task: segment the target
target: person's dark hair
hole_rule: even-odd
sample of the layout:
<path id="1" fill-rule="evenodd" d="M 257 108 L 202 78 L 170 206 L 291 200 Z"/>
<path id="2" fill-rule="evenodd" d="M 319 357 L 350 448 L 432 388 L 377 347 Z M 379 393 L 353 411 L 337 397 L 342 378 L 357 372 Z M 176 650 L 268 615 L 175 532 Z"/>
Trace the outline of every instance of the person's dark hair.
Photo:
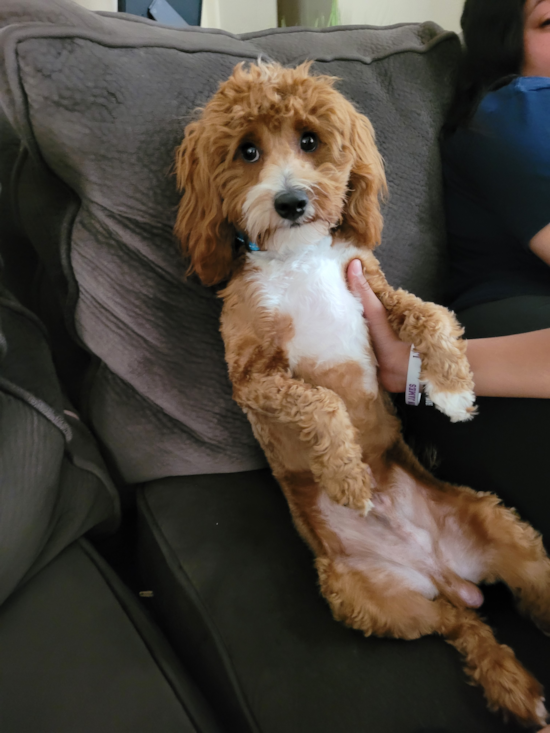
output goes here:
<path id="1" fill-rule="evenodd" d="M 467 125 L 485 94 L 492 89 L 496 88 L 520 73 L 523 60 L 523 10 L 526 0 L 466 0 L 461 19 L 465 48 L 457 83 L 455 97 L 450 110 L 445 128 L 445 132 L 450 132 L 461 126 Z"/>

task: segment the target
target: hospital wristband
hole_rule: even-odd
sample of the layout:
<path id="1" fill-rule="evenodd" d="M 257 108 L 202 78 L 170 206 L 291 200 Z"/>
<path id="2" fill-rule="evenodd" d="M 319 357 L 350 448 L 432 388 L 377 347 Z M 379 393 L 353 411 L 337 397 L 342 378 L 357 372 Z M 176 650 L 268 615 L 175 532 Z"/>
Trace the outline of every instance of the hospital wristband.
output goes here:
<path id="1" fill-rule="evenodd" d="M 420 402 L 421 396 L 420 374 L 422 364 L 420 355 L 416 350 L 413 344 L 411 346 L 408 367 L 406 384 L 405 399 L 407 405 L 418 406 Z"/>

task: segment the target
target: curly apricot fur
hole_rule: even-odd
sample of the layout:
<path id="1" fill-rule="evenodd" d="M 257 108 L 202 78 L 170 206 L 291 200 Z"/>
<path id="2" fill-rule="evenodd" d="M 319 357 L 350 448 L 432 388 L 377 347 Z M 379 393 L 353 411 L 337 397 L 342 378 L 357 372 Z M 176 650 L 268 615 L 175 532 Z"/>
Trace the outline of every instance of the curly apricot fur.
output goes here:
<path id="1" fill-rule="evenodd" d="M 335 78 L 310 74 L 310 62 L 290 70 L 276 64 L 239 65 L 188 128 L 176 158 L 178 185 L 183 192 L 175 230 L 189 263 L 189 273 L 196 272 L 206 286 L 233 277 L 220 295 L 224 300 L 221 328 L 235 401 L 243 408 L 286 496 L 298 531 L 314 552 L 321 589 L 337 619 L 364 633 L 410 639 L 437 632 L 462 653 L 470 680 L 482 686 L 491 709 L 503 709 L 524 723 L 543 725 L 545 714 L 541 687 L 471 608 L 476 598 L 475 582 L 505 581 L 517 596 L 520 607 L 545 631 L 550 632 L 550 564 L 539 535 L 494 496 L 440 482 L 420 465 L 402 439 L 399 423 L 387 394 L 366 391 L 357 362 L 342 363 L 331 367 L 304 358 L 291 370 L 287 348 L 294 336 L 293 318 L 264 306 L 253 276 L 253 264 L 233 256 L 234 231 L 251 227 L 260 248 L 273 240 L 275 229 L 284 225 L 269 213 L 271 191 L 262 204 L 262 177 L 269 167 L 294 166 L 313 200 L 312 221 L 320 221 L 334 240 L 350 242 L 350 259 L 360 257 L 368 282 L 387 309 L 391 325 L 404 342 L 414 343 L 422 358 L 422 375 L 434 391 L 452 395 L 474 390 L 460 325 L 446 309 L 389 286 L 371 250 L 380 242 L 382 224 L 379 201 L 387 186 L 371 123 L 334 89 Z M 325 496 L 345 509 L 347 521 L 355 522 L 353 509 L 365 514 L 371 498 L 387 503 L 387 550 L 399 539 L 402 499 L 410 499 L 409 512 L 419 511 L 424 540 L 429 541 L 436 554 L 457 544 L 457 569 L 465 552 L 478 568 L 473 582 L 442 561 L 432 579 L 437 595 L 433 598 L 407 585 L 385 565 L 379 568 L 368 553 L 353 555 L 348 537 L 330 524 L 322 503 Z M 310 158 L 296 150 L 296 135 L 302 130 L 319 131 L 324 145 Z M 239 145 L 251 139 L 264 156 L 260 165 L 246 165 L 239 155 Z M 251 190 L 257 191 L 260 215 L 247 217 Z M 400 568 L 406 569 L 408 557 L 399 557 Z"/>

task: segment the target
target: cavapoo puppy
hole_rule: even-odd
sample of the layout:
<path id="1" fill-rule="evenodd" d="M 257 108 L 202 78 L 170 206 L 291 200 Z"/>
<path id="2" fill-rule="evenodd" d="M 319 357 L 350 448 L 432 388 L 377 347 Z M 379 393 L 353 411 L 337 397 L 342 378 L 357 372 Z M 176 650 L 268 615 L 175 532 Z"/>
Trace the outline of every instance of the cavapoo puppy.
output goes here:
<path id="1" fill-rule="evenodd" d="M 309 62 L 291 70 L 276 64 L 239 64 L 187 129 L 175 162 L 182 195 L 175 231 L 193 272 L 209 287 L 231 278 L 220 296 L 224 299 L 221 327 L 235 400 L 244 410 L 290 505 L 296 527 L 315 554 L 321 589 L 336 618 L 365 633 L 408 639 L 438 633 L 462 653 L 470 679 L 482 686 L 491 709 L 505 710 L 527 724 L 543 725 L 547 716 L 541 685 L 520 665 L 511 649 L 500 644 L 474 610 L 483 602 L 477 583 L 503 580 L 515 592 L 520 606 L 545 631 L 550 631 L 550 565 L 539 535 L 492 495 L 440 482 L 421 466 L 404 442 L 392 403 L 377 381 L 377 367 L 361 305 L 347 288 L 345 272 L 351 260 L 359 257 L 370 285 L 387 309 L 391 325 L 403 341 L 413 344 L 421 359 L 421 377 L 427 396 L 454 421 L 467 420 L 473 415 L 473 383 L 460 327 L 450 311 L 389 286 L 372 251 L 381 239 L 382 220 L 379 201 L 386 187 L 383 165 L 370 122 L 334 88 L 335 78 L 311 74 Z M 235 251 L 237 233 L 249 243 L 249 251 Z"/>

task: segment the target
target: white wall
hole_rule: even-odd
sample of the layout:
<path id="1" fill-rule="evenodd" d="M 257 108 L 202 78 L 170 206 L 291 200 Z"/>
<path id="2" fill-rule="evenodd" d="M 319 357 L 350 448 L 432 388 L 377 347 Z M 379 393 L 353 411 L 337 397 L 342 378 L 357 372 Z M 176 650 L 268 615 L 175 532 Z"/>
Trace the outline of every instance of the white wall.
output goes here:
<path id="1" fill-rule="evenodd" d="M 90 10 L 97 11 L 105 11 L 116 12 L 118 4 L 117 0 L 74 0 L 78 4 Z"/>
<path id="2" fill-rule="evenodd" d="M 392 23 L 432 20 L 447 29 L 459 31 L 459 21 L 464 0 L 339 0 L 342 25 L 357 24 L 388 25 Z M 203 0 L 202 20 L 200 24 L 204 27 L 222 28 L 235 33 L 243 33 L 277 26 L 277 0 Z M 74 0 L 81 5 L 92 10 L 117 11 L 117 0 Z"/>
<path id="3" fill-rule="evenodd" d="M 360 24 L 383 25 L 390 25 L 395 23 L 433 20 L 446 29 L 460 31 L 459 22 L 464 0 L 339 0 L 341 24 L 346 25 Z M 277 15 L 276 0 L 203 0 L 203 13 L 202 26 L 221 28 L 236 33 L 240 33 L 277 26 Z M 319 4 L 330 8 L 330 0 L 324 0 Z M 315 4 L 315 0 L 308 0 L 308 6 Z"/>
<path id="4" fill-rule="evenodd" d="M 219 28 L 236 33 L 245 33 L 277 26 L 277 0 L 203 0 L 201 26 L 206 27 Z M 116 12 L 118 4 L 117 0 L 74 0 L 80 5 L 90 10 L 98 10 Z"/>
<path id="5" fill-rule="evenodd" d="M 433 20 L 446 29 L 459 31 L 461 26 L 459 22 L 464 0 L 339 0 L 341 19 L 342 25 L 355 24 L 389 25 L 394 23 Z"/>
<path id="6" fill-rule="evenodd" d="M 233 33 L 243 33 L 277 27 L 277 0 L 203 0 L 201 23 L 201 27 L 220 28 Z"/>

